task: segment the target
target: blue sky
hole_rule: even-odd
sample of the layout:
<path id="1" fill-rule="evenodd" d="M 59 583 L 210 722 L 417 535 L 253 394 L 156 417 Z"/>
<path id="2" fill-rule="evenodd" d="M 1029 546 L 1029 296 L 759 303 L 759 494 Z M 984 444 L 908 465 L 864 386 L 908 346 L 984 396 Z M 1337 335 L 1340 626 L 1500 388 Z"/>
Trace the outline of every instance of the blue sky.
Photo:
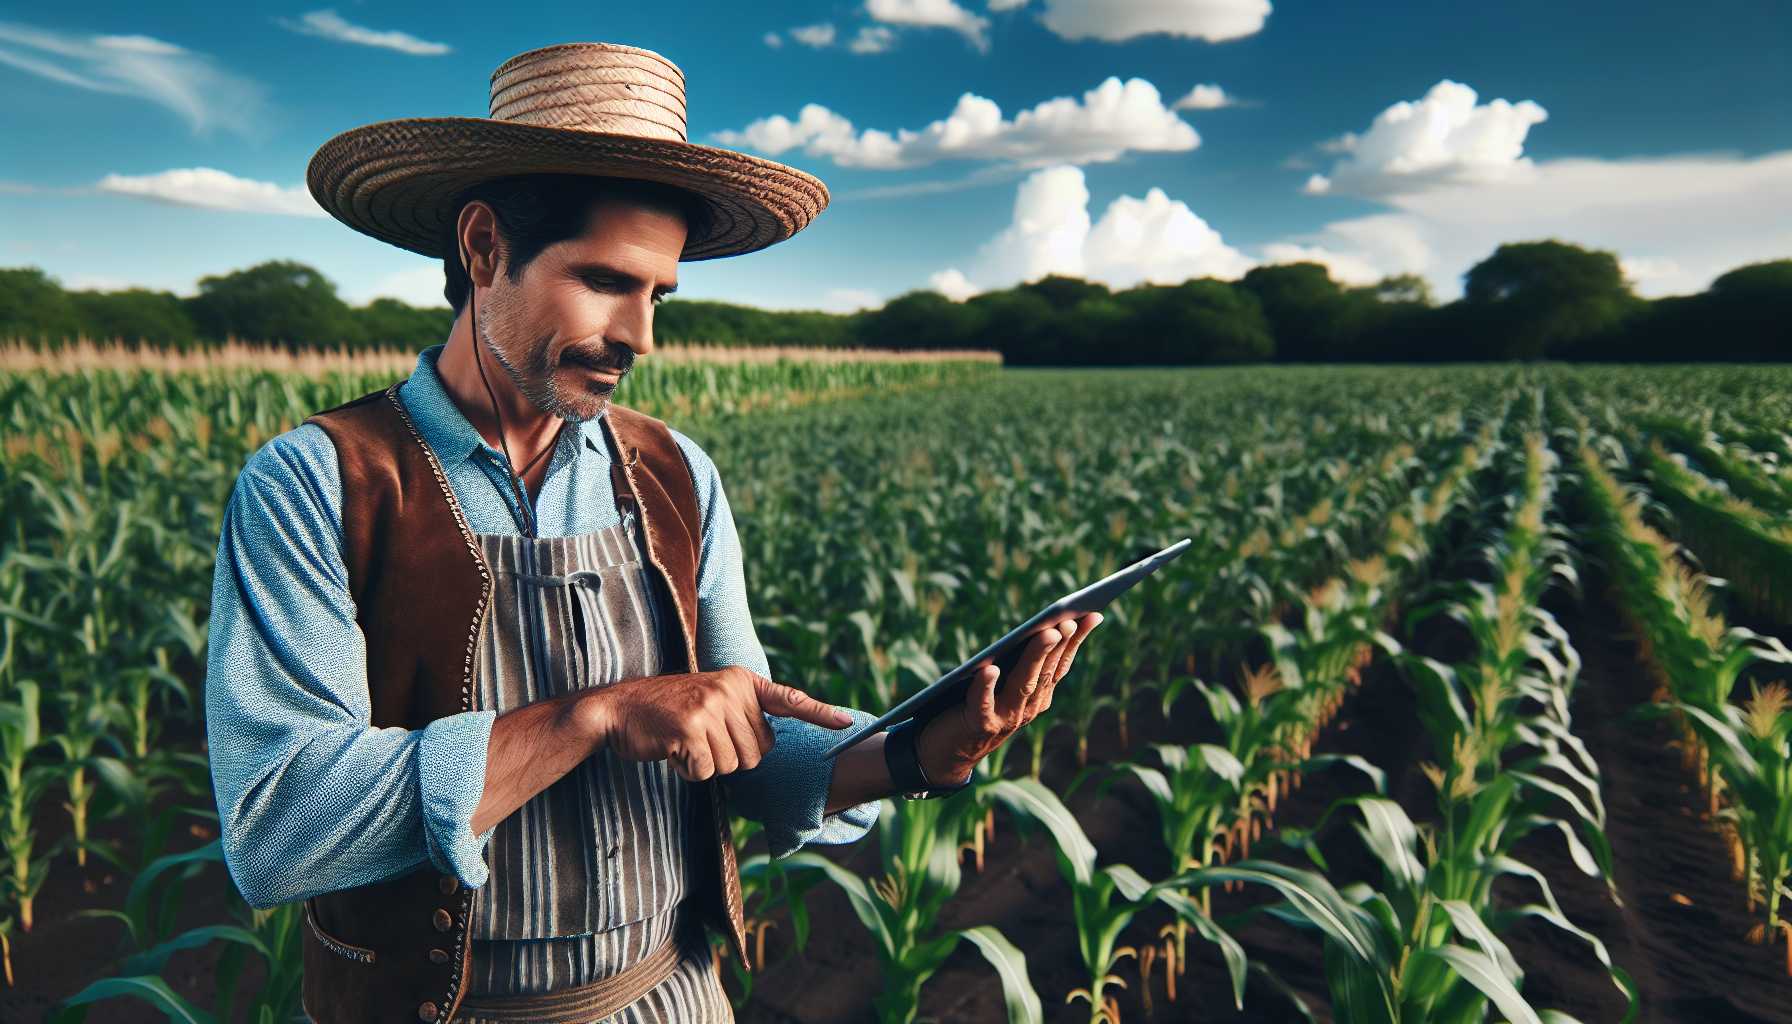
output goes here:
<path id="1" fill-rule="evenodd" d="M 1231 0 L 871 0 L 858 3 L 743 3 L 431 5 L 401 3 L 0 5 L 0 266 L 39 265 L 71 287 L 149 286 L 192 295 L 198 278 L 284 257 L 319 267 L 352 303 L 383 294 L 440 305 L 440 264 L 358 234 L 319 212 L 303 188 L 308 158 L 332 134 L 372 121 L 415 116 L 486 116 L 490 71 L 520 51 L 559 42 L 601 40 L 652 48 L 680 66 L 686 76 L 690 140 L 775 158 L 821 177 L 834 199 L 797 237 L 755 254 L 680 265 L 680 297 L 722 299 L 773 308 L 856 309 L 923 286 L 962 296 L 1060 271 L 1124 286 L 1206 275 L 1232 279 L 1258 263 L 1317 258 L 1352 283 L 1402 271 L 1425 275 L 1443 299 L 1459 294 L 1461 273 L 1502 241 L 1553 237 L 1617 251 L 1642 295 L 1689 293 L 1739 263 L 1792 256 L 1791 12 L 1781 3 L 1308 3 Z"/>

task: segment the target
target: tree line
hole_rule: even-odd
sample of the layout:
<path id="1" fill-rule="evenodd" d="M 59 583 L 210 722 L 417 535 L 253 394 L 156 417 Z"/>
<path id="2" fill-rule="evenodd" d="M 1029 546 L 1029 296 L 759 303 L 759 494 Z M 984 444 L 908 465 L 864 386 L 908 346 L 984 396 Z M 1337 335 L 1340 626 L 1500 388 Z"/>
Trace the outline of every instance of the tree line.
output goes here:
<path id="1" fill-rule="evenodd" d="M 1258 266 L 1235 282 L 1206 278 L 1116 290 L 1098 282 L 1057 275 L 956 301 L 932 290 L 909 291 L 874 309 L 847 314 L 767 310 L 722 302 L 668 299 L 655 310 L 656 338 L 724 345 L 998 349 L 1008 365 L 1179 365 L 1260 362 L 1417 362 L 1558 359 L 1588 361 L 1781 361 L 1792 359 L 1792 258 L 1731 269 L 1701 293 L 1646 300 L 1634 294 L 1614 254 L 1553 240 L 1506 243 L 1466 273 L 1462 298 L 1439 305 L 1422 278 L 1400 274 L 1367 286 L 1343 286 L 1316 262 Z M 351 307 L 319 271 L 295 261 L 273 261 L 202 280 L 192 298 L 142 288 L 113 292 L 67 290 L 37 267 L 0 268 L 0 339 L 22 339 L 50 348 L 74 337 L 150 344 L 183 350 L 237 339 L 296 349 L 423 348 L 446 339 L 453 319 L 448 308 L 418 308 L 388 297 Z"/>

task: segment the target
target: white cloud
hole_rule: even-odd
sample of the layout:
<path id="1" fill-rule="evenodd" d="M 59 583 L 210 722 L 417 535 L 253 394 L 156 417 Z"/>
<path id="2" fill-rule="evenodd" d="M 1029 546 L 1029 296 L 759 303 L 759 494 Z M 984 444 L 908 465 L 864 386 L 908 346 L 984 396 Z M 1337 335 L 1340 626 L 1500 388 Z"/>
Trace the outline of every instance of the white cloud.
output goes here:
<path id="1" fill-rule="evenodd" d="M 1304 262 L 1318 263 L 1327 267 L 1330 276 L 1334 281 L 1353 286 L 1371 284 L 1379 280 L 1383 275 L 1368 259 L 1360 255 L 1337 253 L 1319 246 L 1305 246 L 1289 243 L 1272 243 L 1262 246 L 1263 263 L 1274 264 Z"/>
<path id="2" fill-rule="evenodd" d="M 265 135 L 268 121 L 264 89 L 258 82 L 221 70 L 210 56 L 142 35 L 90 35 L 47 30 L 13 22 L 0 22 L 0 63 L 75 88 L 147 100 L 170 110 L 184 119 L 195 134 L 203 135 L 220 126 L 247 136 Z"/>
<path id="3" fill-rule="evenodd" d="M 1239 105 L 1237 98 L 1228 94 L 1219 84 L 1196 84 L 1190 91 L 1172 105 L 1173 109 L 1194 109 L 1199 110 L 1218 109 Z"/>
<path id="4" fill-rule="evenodd" d="M 211 168 L 199 167 L 171 170 L 144 176 L 107 175 L 95 185 L 97 191 L 178 205 L 239 212 L 268 213 L 308 217 L 327 217 L 303 184 L 288 187 L 242 178 Z"/>
<path id="5" fill-rule="evenodd" d="M 448 44 L 425 41 L 402 31 L 372 29 L 347 22 L 332 9 L 307 12 L 296 22 L 283 18 L 274 19 L 278 24 L 292 31 L 345 43 L 388 49 L 414 56 L 436 56 L 453 52 Z"/>
<path id="6" fill-rule="evenodd" d="M 952 267 L 930 275 L 927 286 L 954 301 L 963 301 L 980 292 L 959 269 Z"/>
<path id="7" fill-rule="evenodd" d="M 857 34 L 847 46 L 850 51 L 857 54 L 882 53 L 894 47 L 896 33 L 892 29 L 879 25 L 861 26 Z"/>
<path id="8" fill-rule="evenodd" d="M 1367 261 L 1383 273 L 1415 272 L 1428 278 L 1441 300 L 1461 294 L 1461 275 L 1503 243 L 1551 238 L 1617 253 L 1642 296 L 1700 292 L 1719 274 L 1743 264 L 1792 255 L 1792 149 L 1749 158 L 1728 154 L 1701 154 L 1623 160 L 1572 158 L 1538 162 L 1526 175 L 1496 182 L 1430 186 L 1381 198 L 1391 211 L 1329 223 L 1318 231 L 1289 240 Z"/>
<path id="9" fill-rule="evenodd" d="M 1523 155 L 1523 144 L 1531 126 L 1546 121 L 1547 111 L 1531 99 L 1514 104 L 1499 98 L 1480 105 L 1474 88 L 1446 79 L 1435 84 L 1419 101 L 1400 101 L 1378 114 L 1364 135 L 1347 134 L 1322 145 L 1346 154 L 1327 175 L 1312 175 L 1304 189 L 1310 193 L 1341 192 L 1370 198 L 1423 188 L 1470 183 L 1484 184 L 1527 179 L 1534 172 L 1531 160 Z"/>
<path id="10" fill-rule="evenodd" d="M 782 43 L 781 37 L 774 31 L 768 31 L 762 36 L 762 40 L 765 45 L 772 48 L 777 48 L 781 47 Z"/>
<path id="11" fill-rule="evenodd" d="M 806 155 L 829 158 L 841 166 L 889 170 L 910 168 L 948 159 L 1001 160 L 1025 167 L 1113 161 L 1128 151 L 1188 151 L 1200 145 L 1195 129 L 1164 105 L 1156 87 L 1144 79 L 1110 77 L 1078 99 L 1063 97 L 1047 100 L 1005 121 L 997 103 L 968 92 L 960 97 L 951 114 L 919 131 L 900 129 L 895 135 L 871 128 L 857 133 L 848 119 L 816 103 L 805 104 L 794 122 L 779 114 L 756 120 L 740 131 L 722 131 L 713 136 L 721 145 L 744 145 L 773 156 L 799 146 Z"/>
<path id="12" fill-rule="evenodd" d="M 441 263 L 434 261 L 422 263 L 420 258 L 418 265 L 390 273 L 365 288 L 343 294 L 344 301 L 352 305 L 363 306 L 378 298 L 393 298 L 415 307 L 427 308 L 431 307 L 448 308 L 444 293 L 445 278 Z"/>
<path id="13" fill-rule="evenodd" d="M 992 12 L 998 12 L 1021 8 L 1027 5 L 1030 0 L 988 0 L 987 9 Z"/>
<path id="14" fill-rule="evenodd" d="M 988 19 L 975 15 L 952 0 L 866 0 L 865 11 L 871 18 L 886 24 L 922 27 L 940 27 L 958 32 L 980 51 L 987 51 L 988 43 L 984 31 L 989 25 Z"/>
<path id="15" fill-rule="evenodd" d="M 832 23 L 819 23 L 811 25 L 793 27 L 788 30 L 791 37 L 800 43 L 816 48 L 824 48 L 832 45 L 835 39 L 836 30 Z"/>
<path id="16" fill-rule="evenodd" d="M 1260 32 L 1272 8 L 1268 0 L 1045 0 L 1044 25 L 1055 34 L 1070 40 L 1089 38 L 1114 42 L 1149 34 L 1166 34 L 1217 42 L 1245 37 Z"/>
<path id="17" fill-rule="evenodd" d="M 1063 165 L 1037 170 L 1018 187 L 1010 225 L 980 248 L 975 261 L 976 279 L 991 287 L 1003 287 L 1056 273 L 1100 281 L 1119 289 L 1143 283 L 1173 284 L 1195 277 L 1237 278 L 1253 265 L 1253 261 L 1229 245 L 1182 201 L 1169 198 L 1160 188 L 1151 188 L 1143 198 L 1122 195 L 1111 202 L 1098 220 L 1091 220 L 1085 176 L 1079 167 Z M 970 278 L 953 267 L 934 274 L 929 283 L 944 293 L 946 286 L 971 287 Z"/>

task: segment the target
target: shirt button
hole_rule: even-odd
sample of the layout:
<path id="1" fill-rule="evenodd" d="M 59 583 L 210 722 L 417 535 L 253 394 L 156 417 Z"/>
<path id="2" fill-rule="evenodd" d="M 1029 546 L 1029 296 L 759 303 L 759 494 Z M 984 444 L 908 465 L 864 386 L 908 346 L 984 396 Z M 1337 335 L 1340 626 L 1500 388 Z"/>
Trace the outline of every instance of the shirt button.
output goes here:
<path id="1" fill-rule="evenodd" d="M 448 932 L 453 926 L 453 919 L 450 913 L 444 909 L 438 909 L 434 912 L 433 919 L 434 927 L 440 932 Z"/>
<path id="2" fill-rule="evenodd" d="M 445 895 L 453 894 L 459 888 L 459 882 L 456 876 L 450 875 L 443 875 L 438 880 L 438 888 L 441 893 Z"/>
<path id="3" fill-rule="evenodd" d="M 428 958 L 433 964 L 444 965 L 448 963 L 450 958 L 446 950 L 439 949 L 430 949 L 428 952 Z"/>
<path id="4" fill-rule="evenodd" d="M 418 1008 L 417 1014 L 420 1020 L 426 1022 L 433 1022 L 437 1020 L 439 1015 L 439 1010 L 436 1004 L 429 1001 L 424 1001 Z"/>

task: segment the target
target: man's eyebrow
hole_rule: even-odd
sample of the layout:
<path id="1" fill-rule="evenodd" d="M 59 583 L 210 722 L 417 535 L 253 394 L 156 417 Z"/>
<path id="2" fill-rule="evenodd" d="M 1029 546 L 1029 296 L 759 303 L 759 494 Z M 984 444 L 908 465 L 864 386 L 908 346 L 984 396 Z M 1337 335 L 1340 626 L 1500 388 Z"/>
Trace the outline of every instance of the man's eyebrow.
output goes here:
<path id="1" fill-rule="evenodd" d="M 572 272 L 579 276 L 596 275 L 611 277 L 622 281 L 632 287 L 639 287 L 646 283 L 643 278 L 620 268 L 598 262 L 571 265 Z M 659 288 L 660 294 L 670 294 L 677 291 L 677 283 Z"/>

